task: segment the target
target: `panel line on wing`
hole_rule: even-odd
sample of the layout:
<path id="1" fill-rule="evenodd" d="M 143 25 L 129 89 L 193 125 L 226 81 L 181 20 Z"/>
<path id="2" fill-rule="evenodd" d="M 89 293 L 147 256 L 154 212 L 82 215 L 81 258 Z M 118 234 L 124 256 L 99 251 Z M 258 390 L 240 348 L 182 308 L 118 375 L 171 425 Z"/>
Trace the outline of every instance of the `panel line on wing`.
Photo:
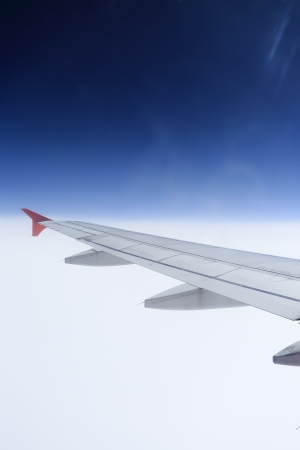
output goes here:
<path id="1" fill-rule="evenodd" d="M 193 271 L 192 270 L 184 269 L 168 264 L 157 261 L 151 260 L 153 259 L 138 256 L 122 250 L 117 250 L 111 247 L 106 246 L 102 246 L 106 248 L 121 253 L 128 254 L 126 255 L 130 256 L 151 262 L 185 272 L 200 276 L 235 286 L 266 294 L 271 295 L 293 301 L 300 302 L 300 300 L 295 298 L 276 293 L 257 288 L 250 286 L 245 285 L 227 280 L 222 279 L 215 276 L 212 276 Z"/>
<path id="2" fill-rule="evenodd" d="M 244 264 L 239 264 L 232 262 L 232 263 L 225 260 L 196 254 L 185 250 L 180 252 L 179 254 L 184 254 L 192 256 L 197 258 L 201 258 L 213 262 L 217 262 L 227 264 L 231 264 L 238 268 L 246 268 L 250 270 L 258 271 L 262 273 L 267 273 L 276 276 L 284 276 L 290 279 L 299 280 L 300 276 L 289 272 L 282 272 L 272 269 L 268 269 L 267 267 L 251 266 Z M 99 229 L 96 229 L 91 226 L 81 225 L 81 224 L 86 224 L 85 222 L 81 222 L 76 224 L 74 222 L 68 221 L 69 224 L 74 224 L 75 227 L 69 226 L 69 228 L 73 230 L 76 226 L 88 229 L 98 233 L 101 233 L 100 229 L 118 230 L 132 234 L 137 234 L 141 236 L 145 236 L 169 240 L 169 238 L 165 238 L 157 236 L 136 232 L 130 232 L 126 230 L 118 229 L 111 227 L 101 226 L 100 224 Z M 123 237 L 127 240 L 130 240 L 139 244 L 143 244 L 151 246 L 155 248 L 159 248 L 178 252 L 178 250 L 162 245 L 157 245 L 138 240 L 131 237 Z M 102 231 L 104 234 L 121 238 L 124 238 L 118 234 L 106 231 Z M 217 249 L 218 247 L 195 243 L 195 245 L 203 247 L 212 247 Z M 183 243 L 192 244 L 192 243 L 186 241 L 174 240 L 179 243 Z M 60 222 L 53 221 L 53 223 L 58 223 L 56 225 L 67 226 Z M 268 257 L 273 255 L 263 255 Z M 80 240 L 84 240 L 84 238 L 79 238 Z M 231 250 L 223 248 L 221 249 L 227 250 Z M 50 228 L 49 224 L 46 225 Z"/>
<path id="3" fill-rule="evenodd" d="M 150 243 L 129 237 L 123 237 L 129 240 L 154 247 L 176 252 L 179 252 L 179 254 L 184 254 L 204 259 L 208 261 L 217 262 L 226 264 L 230 263 L 226 260 L 202 255 L 199 255 L 189 251 L 182 251 L 161 245 Z M 230 262 L 234 266 L 240 268 L 246 268 L 251 270 L 255 270 L 259 271 L 263 273 L 268 273 L 277 276 L 284 276 L 298 280 L 300 279 L 300 275 L 293 273 L 287 272 L 283 272 L 265 267 L 254 266 L 250 266 L 245 264 Z M 119 230 L 126 233 L 135 234 L 142 236 L 146 236 L 154 238 L 158 238 L 168 240 L 170 239 L 162 237 L 138 232 L 129 232 L 128 230 L 118 229 L 112 227 L 102 226 L 100 225 L 98 230 L 90 226 L 86 228 L 99 232 L 100 229 Z M 213 248 L 217 249 L 218 247 L 214 246 L 210 246 L 205 244 L 193 243 L 185 241 L 172 239 L 174 241 L 184 244 L 194 244 L 198 246 L 205 247 Z M 112 233 L 113 232 L 101 231 L 105 234 L 123 238 L 120 234 Z M 274 255 L 263 255 L 268 257 L 272 257 Z M 232 249 L 223 248 L 221 249 L 228 250 Z"/>

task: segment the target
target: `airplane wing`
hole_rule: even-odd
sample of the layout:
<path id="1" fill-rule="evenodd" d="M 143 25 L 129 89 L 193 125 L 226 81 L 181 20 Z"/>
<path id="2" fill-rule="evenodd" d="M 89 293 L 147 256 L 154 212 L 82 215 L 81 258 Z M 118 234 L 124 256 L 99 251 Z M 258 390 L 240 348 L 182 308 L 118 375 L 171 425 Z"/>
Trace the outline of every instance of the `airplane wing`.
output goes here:
<path id="1" fill-rule="evenodd" d="M 49 228 L 73 238 L 91 247 L 92 249 L 65 259 L 65 263 L 100 266 L 109 265 L 136 264 L 179 280 L 185 284 L 157 295 L 145 301 L 145 307 L 160 309 L 203 309 L 249 305 L 294 321 L 300 319 L 300 260 L 229 249 L 146 234 L 79 221 L 55 221 L 23 208 L 23 211 L 33 219 L 33 235 L 37 236 L 44 228 Z M 273 361 L 282 364 L 287 364 L 282 356 Z"/>

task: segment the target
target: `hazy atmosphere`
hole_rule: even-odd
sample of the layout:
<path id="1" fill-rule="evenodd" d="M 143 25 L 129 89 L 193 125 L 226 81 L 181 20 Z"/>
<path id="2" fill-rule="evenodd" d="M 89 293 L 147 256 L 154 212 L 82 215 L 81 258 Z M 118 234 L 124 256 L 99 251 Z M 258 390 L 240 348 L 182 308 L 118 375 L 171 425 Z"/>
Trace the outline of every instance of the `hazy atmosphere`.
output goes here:
<path id="1" fill-rule="evenodd" d="M 45 230 L 39 238 L 31 238 L 28 217 L 17 220 L 1 220 L 1 272 L 3 276 L 0 287 L 1 305 L 0 327 L 2 364 L 0 376 L 1 409 L 0 447 L 11 450 L 18 448 L 29 450 L 121 448 L 128 449 L 198 449 L 203 446 L 207 450 L 241 448 L 246 450 L 296 448 L 299 440 L 300 410 L 297 394 L 299 383 L 299 368 L 273 365 L 272 355 L 282 348 L 299 339 L 299 324 L 250 307 L 205 311 L 161 311 L 145 309 L 143 305 L 135 306 L 146 298 L 181 283 L 172 279 L 137 266 L 101 268 L 68 266 L 59 260 L 88 248 L 58 233 Z M 211 223 L 146 223 L 113 221 L 113 225 L 208 243 L 286 256 L 298 257 L 300 250 L 298 236 L 300 224 L 262 225 Z"/>
<path id="2" fill-rule="evenodd" d="M 88 249 L 85 245 L 48 229 L 38 238 L 31 238 L 31 221 L 19 209 L 26 207 L 53 219 L 81 220 L 190 241 L 300 259 L 300 151 L 300 3 L 287 1 L 97 0 L 36 1 L 3 0 L 0 6 L 0 207 L 1 277 L 0 351 L 2 363 L 0 373 L 0 448 L 6 450 L 127 449 L 146 450 L 285 449 L 296 448 L 300 434 L 300 409 L 298 400 L 299 368 L 273 365 L 272 355 L 299 339 L 299 324 L 252 307 L 206 311 L 160 311 L 145 309 L 140 302 L 181 282 L 135 265 L 116 267 L 85 267 L 65 265 L 63 258 Z"/>

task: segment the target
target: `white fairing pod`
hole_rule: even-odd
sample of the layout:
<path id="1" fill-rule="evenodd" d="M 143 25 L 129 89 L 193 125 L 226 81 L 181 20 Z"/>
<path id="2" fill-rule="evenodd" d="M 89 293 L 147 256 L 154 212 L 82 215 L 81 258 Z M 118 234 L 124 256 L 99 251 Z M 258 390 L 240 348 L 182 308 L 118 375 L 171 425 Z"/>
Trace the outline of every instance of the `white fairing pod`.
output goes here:
<path id="1" fill-rule="evenodd" d="M 170 310 L 196 310 L 213 309 L 246 306 L 245 304 L 227 297 L 220 295 L 204 289 L 195 287 L 187 284 L 184 284 L 168 290 L 143 301 L 146 308 Z"/>
<path id="2" fill-rule="evenodd" d="M 65 264 L 71 264 L 85 266 L 115 266 L 126 265 L 133 264 L 130 262 L 122 259 L 118 257 L 103 251 L 90 250 L 65 258 Z"/>
<path id="3" fill-rule="evenodd" d="M 276 364 L 294 366 L 300 366 L 300 341 L 297 341 L 297 342 L 287 347 L 279 352 L 273 356 L 273 362 Z"/>

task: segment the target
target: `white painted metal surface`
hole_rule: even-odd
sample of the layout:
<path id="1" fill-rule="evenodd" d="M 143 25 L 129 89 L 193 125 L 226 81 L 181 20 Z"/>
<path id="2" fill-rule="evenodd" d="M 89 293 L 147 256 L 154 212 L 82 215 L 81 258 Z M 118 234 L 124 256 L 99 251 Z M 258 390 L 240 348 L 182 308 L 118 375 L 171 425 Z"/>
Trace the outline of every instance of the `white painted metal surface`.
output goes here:
<path id="1" fill-rule="evenodd" d="M 69 221 L 47 221 L 39 221 L 40 224 L 74 238 L 98 251 L 101 250 L 117 257 L 142 266 L 182 281 L 189 284 L 255 307 L 294 320 L 300 319 L 300 261 L 291 259 L 234 250 L 188 242 L 103 226 L 89 223 Z"/>

